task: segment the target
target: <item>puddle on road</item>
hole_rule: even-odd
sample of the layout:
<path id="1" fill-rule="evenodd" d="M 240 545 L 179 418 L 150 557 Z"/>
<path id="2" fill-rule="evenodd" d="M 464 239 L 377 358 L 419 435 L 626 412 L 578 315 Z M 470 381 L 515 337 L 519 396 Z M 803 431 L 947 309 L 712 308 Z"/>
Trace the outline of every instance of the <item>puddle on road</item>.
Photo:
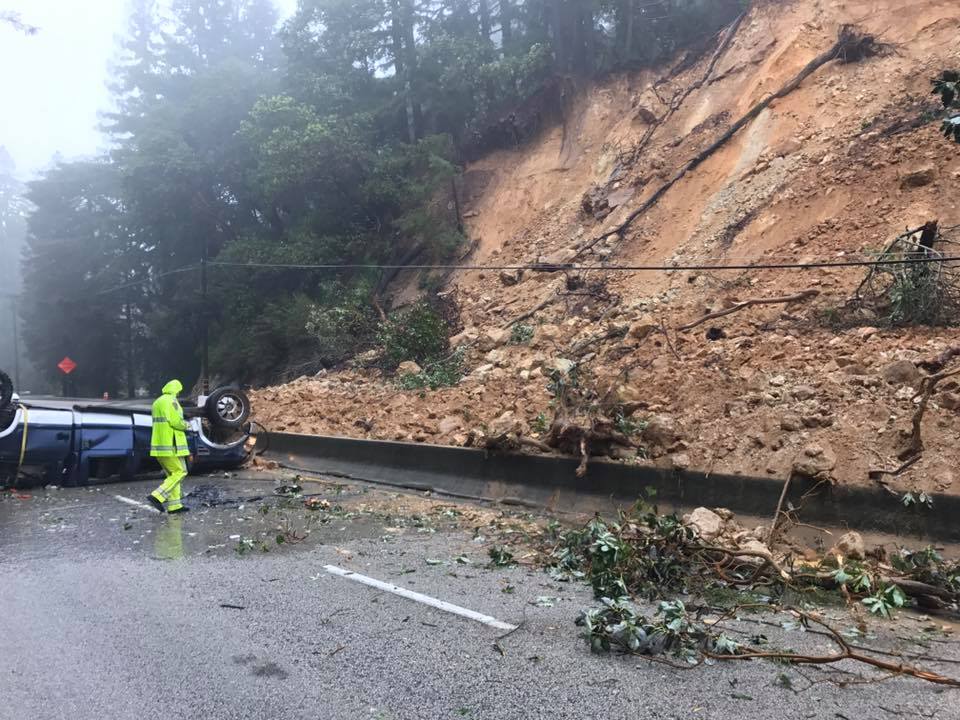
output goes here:
<path id="1" fill-rule="evenodd" d="M 354 540 L 371 539 L 388 544 L 404 537 L 451 532 L 472 532 L 474 542 L 485 541 L 478 528 L 489 530 L 499 537 L 500 533 L 526 537 L 540 528 L 545 521 L 530 514 L 491 506 L 468 505 L 425 494 L 389 489 L 357 483 L 337 483 L 301 478 L 303 489 L 295 495 L 265 496 L 259 499 L 224 491 L 221 486 L 199 487 L 191 495 L 196 508 L 199 501 L 210 503 L 213 507 L 190 513 L 204 529 L 195 536 L 184 541 L 184 554 L 234 554 L 246 557 L 262 556 L 266 553 L 297 551 L 321 545 L 339 546 Z"/>
<path id="2" fill-rule="evenodd" d="M 159 516 L 143 508 L 124 503 L 119 497 L 140 502 L 151 487 L 146 483 L 95 486 L 91 488 L 39 490 L 22 499 L 0 498 L 0 558 L 78 557 L 131 552 L 162 560 L 207 556 L 252 558 L 306 550 L 322 544 L 336 545 L 365 537 L 390 542 L 406 534 L 427 533 L 463 527 L 463 520 L 491 510 L 460 508 L 450 503 L 361 485 L 300 478 L 302 489 L 293 494 L 273 495 L 277 483 L 231 477 L 207 476 L 186 481 L 184 503 L 192 509 L 186 514 Z"/>
<path id="3" fill-rule="evenodd" d="M 141 500 L 151 486 L 147 483 L 33 491 L 28 498 L 0 497 L 0 558 L 96 556 L 110 552 L 135 553 L 161 559 L 210 556 L 252 558 L 307 550 L 320 545 L 338 545 L 365 537 L 389 542 L 408 535 L 510 525 L 521 535 L 549 516 L 507 510 L 498 506 L 464 504 L 419 493 L 311 477 L 284 476 L 275 483 L 267 479 L 218 475 L 192 478 L 185 483 L 185 502 L 192 510 L 184 515 L 160 516 L 116 500 L 115 495 Z M 831 546 L 844 529 L 793 528 L 788 539 L 806 547 Z M 916 549 L 928 544 L 918 539 L 863 533 L 867 545 L 907 546 Z M 303 487 L 295 496 L 275 496 L 275 489 L 294 480 Z M 936 543 L 948 557 L 960 557 L 960 546 Z M 748 527 L 770 521 L 738 515 L 737 521 Z M 566 516 L 563 524 L 577 524 L 577 516 Z"/>

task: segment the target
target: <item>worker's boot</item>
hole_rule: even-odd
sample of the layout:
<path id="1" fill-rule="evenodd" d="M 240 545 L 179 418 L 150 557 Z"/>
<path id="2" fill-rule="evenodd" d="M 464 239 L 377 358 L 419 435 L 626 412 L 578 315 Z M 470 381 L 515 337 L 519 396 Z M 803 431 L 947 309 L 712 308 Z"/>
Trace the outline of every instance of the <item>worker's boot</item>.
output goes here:
<path id="1" fill-rule="evenodd" d="M 150 503 L 157 511 L 161 513 L 166 512 L 163 503 L 158 499 L 152 495 L 148 495 L 147 498 Z"/>

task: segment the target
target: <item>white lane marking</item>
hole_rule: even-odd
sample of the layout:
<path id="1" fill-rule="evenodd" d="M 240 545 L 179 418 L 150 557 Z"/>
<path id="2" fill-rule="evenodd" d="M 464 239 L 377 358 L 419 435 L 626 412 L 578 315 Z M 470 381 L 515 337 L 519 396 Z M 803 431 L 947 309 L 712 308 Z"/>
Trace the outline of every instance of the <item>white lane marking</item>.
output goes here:
<path id="1" fill-rule="evenodd" d="M 117 494 L 111 496 L 118 501 L 150 511 L 155 513 L 160 514 L 160 511 L 151 505 Z"/>
<path id="2" fill-rule="evenodd" d="M 510 631 L 515 630 L 516 626 L 501 621 L 495 618 L 425 595 L 402 588 L 332 565 L 325 565 L 324 570 L 331 574 L 351 580 L 416 601 L 446 612 L 464 617 L 498 629 Z"/>

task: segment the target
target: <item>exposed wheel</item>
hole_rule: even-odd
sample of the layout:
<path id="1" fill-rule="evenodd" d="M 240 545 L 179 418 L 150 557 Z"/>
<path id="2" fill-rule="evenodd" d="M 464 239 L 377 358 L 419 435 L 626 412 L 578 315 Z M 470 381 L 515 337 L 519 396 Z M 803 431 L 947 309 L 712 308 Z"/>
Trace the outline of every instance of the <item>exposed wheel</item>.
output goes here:
<path id="1" fill-rule="evenodd" d="M 0 410 L 7 408 L 11 403 L 14 390 L 13 383 L 9 376 L 0 369 Z"/>
<path id="2" fill-rule="evenodd" d="M 251 406 L 248 397 L 236 387 L 222 387 L 214 390 L 206 401 L 205 406 L 206 417 L 212 425 L 222 428 L 239 429 L 243 427 L 250 415 Z"/>
<path id="3" fill-rule="evenodd" d="M 7 430 L 14 422 L 17 416 L 17 407 L 11 404 L 5 408 L 0 409 L 0 432 Z M 0 482 L 0 486 L 2 486 L 3 482 Z"/>

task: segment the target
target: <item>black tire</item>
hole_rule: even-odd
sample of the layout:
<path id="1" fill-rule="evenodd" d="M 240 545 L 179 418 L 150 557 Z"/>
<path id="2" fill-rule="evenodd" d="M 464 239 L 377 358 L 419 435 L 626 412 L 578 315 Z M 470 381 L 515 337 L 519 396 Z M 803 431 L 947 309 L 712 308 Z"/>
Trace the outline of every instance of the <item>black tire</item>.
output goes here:
<path id="1" fill-rule="evenodd" d="M 7 408 L 11 403 L 14 390 L 13 383 L 9 376 L 0 369 L 0 410 Z"/>
<path id="2" fill-rule="evenodd" d="M 236 429 L 241 429 L 249 418 L 251 409 L 249 398 L 240 390 L 234 387 L 222 387 L 214 390 L 207 399 L 204 407 L 207 419 L 213 425 L 221 428 Z"/>

